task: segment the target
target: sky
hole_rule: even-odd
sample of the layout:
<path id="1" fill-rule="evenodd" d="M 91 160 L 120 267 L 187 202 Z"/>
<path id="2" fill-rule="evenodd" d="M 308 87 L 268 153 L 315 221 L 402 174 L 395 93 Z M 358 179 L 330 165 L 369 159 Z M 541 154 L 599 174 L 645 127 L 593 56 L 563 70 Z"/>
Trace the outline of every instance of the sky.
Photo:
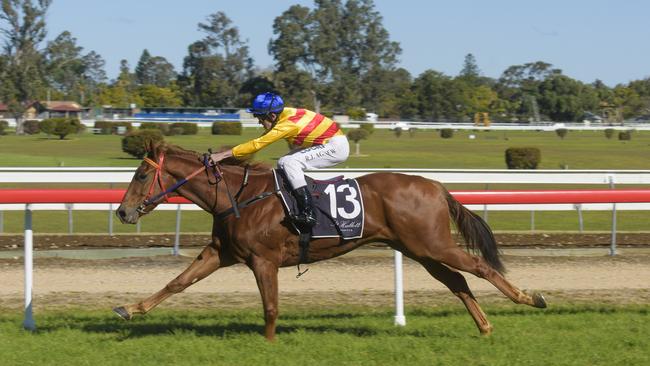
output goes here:
<path id="1" fill-rule="evenodd" d="M 431 69 L 453 76 L 459 74 L 465 55 L 474 54 L 482 75 L 497 78 L 507 67 L 537 61 L 549 62 L 568 76 L 589 83 L 599 79 L 611 86 L 650 76 L 650 27 L 647 20 L 650 15 L 650 1 L 644 0 L 482 0 L 439 1 L 435 0 L 375 0 L 376 9 L 380 12 L 391 40 L 399 42 L 402 49 L 399 65 L 407 70 L 415 77 L 424 71 Z M 70 31 L 86 54 L 93 49 L 106 60 L 106 72 L 111 79 L 117 77 L 120 59 L 126 59 L 133 69 L 145 47 L 154 56 L 163 56 L 180 71 L 189 44 L 205 37 L 196 24 L 206 21 L 208 15 L 222 11 L 231 19 L 248 45 L 256 66 L 263 68 L 272 67 L 274 61 L 268 53 L 268 42 L 273 36 L 272 21 L 292 5 L 297 4 L 313 8 L 314 1 L 294 0 L 236 1 L 200 0 L 54 0 L 47 15 L 48 39 L 52 39 L 65 30 Z"/>

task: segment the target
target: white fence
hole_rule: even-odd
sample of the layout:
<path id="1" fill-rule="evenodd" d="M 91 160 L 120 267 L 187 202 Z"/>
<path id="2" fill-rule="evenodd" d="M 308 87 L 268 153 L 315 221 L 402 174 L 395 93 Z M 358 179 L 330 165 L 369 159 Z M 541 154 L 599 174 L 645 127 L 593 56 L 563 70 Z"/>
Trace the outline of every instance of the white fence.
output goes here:
<path id="1" fill-rule="evenodd" d="M 352 178 L 375 172 L 393 172 L 420 176 L 447 184 L 481 184 L 480 189 L 490 189 L 490 185 L 501 184 L 597 185 L 602 185 L 608 188 L 624 185 L 650 185 L 650 170 L 471 170 L 449 169 L 322 169 L 307 172 L 307 174 L 316 179 L 325 179 L 340 175 Z M 130 183 L 136 168 L 97 167 L 93 168 L 31 168 L 18 167 L 14 168 L 0 167 L 0 183 L 17 184 L 44 183 L 66 184 L 75 183 L 89 183 L 117 184 Z M 585 204 L 578 206 L 570 204 L 539 204 L 537 205 L 467 205 L 472 210 L 517 211 L 542 211 L 551 210 L 555 211 L 578 210 L 612 210 L 612 204 Z M 33 204 L 32 210 L 105 210 L 110 208 L 108 204 L 77 204 L 73 205 L 53 204 Z M 650 210 L 650 203 L 617 204 L 617 210 Z M 25 210 L 25 204 L 11 204 L 9 205 L 0 205 L 0 211 Z M 161 204 L 158 209 L 163 210 L 177 210 L 177 204 Z M 181 210 L 201 210 L 196 205 L 182 205 Z"/>
<path id="2" fill-rule="evenodd" d="M 363 123 L 372 123 L 376 129 L 393 129 L 397 127 L 407 130 L 412 128 L 423 129 L 435 129 L 450 128 L 456 130 L 510 130 L 533 131 L 554 131 L 561 128 L 570 130 L 597 131 L 611 128 L 617 130 L 638 130 L 643 131 L 650 130 L 650 123 L 631 121 L 618 125 L 609 125 L 600 123 L 560 122 L 545 121 L 532 123 L 493 123 L 489 126 L 477 126 L 472 123 L 462 122 L 418 121 L 405 121 L 399 120 L 370 122 L 372 121 L 337 121 L 344 128 L 357 128 Z M 243 127 L 259 127 L 258 119 L 250 118 L 209 120 L 199 119 L 194 119 L 182 119 L 183 122 L 194 123 L 201 127 L 211 127 L 214 122 L 241 122 Z M 121 118 L 119 119 L 104 119 L 109 121 L 122 122 L 129 122 L 137 128 L 142 122 L 173 123 L 181 121 L 167 118 Z M 93 128 L 95 122 L 94 118 L 80 121 L 87 127 Z M 11 127 L 15 127 L 15 119 L 6 119 Z"/>

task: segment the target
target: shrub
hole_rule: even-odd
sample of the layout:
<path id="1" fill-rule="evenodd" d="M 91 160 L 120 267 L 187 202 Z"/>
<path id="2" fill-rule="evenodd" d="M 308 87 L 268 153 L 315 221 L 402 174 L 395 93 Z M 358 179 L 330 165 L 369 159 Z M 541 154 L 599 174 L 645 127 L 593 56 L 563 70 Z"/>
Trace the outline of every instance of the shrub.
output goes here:
<path id="1" fill-rule="evenodd" d="M 357 129 L 350 130 L 347 134 L 348 139 L 353 141 L 353 142 L 357 143 L 361 140 L 365 139 L 369 136 L 369 132 L 366 130 L 361 128 L 357 128 Z"/>
<path id="2" fill-rule="evenodd" d="M 611 139 L 613 137 L 615 130 L 611 128 L 608 128 L 604 130 L 605 137 L 608 139 Z"/>
<path id="3" fill-rule="evenodd" d="M 8 127 L 8 122 L 4 120 L 0 120 L 0 135 L 5 135 L 6 133 L 5 131 Z"/>
<path id="4" fill-rule="evenodd" d="M 212 125 L 212 135 L 242 135 L 242 126 L 241 122 L 214 122 Z"/>
<path id="5" fill-rule="evenodd" d="M 397 127 L 393 130 L 395 135 L 398 139 L 402 134 L 402 132 L 403 132 L 401 127 Z"/>
<path id="6" fill-rule="evenodd" d="M 360 123 L 360 124 L 359 128 L 364 130 L 368 132 L 369 135 L 373 134 L 375 129 L 374 124 L 370 123 Z"/>
<path id="7" fill-rule="evenodd" d="M 43 120 L 39 124 L 40 130 L 44 132 L 49 135 L 53 135 L 57 136 L 62 140 L 68 135 L 72 133 L 78 133 L 84 130 L 85 126 L 77 119 L 69 118 L 51 118 Z"/>
<path id="8" fill-rule="evenodd" d="M 444 128 L 440 130 L 440 137 L 443 138 L 452 138 L 453 136 L 453 129 L 449 128 Z"/>
<path id="9" fill-rule="evenodd" d="M 33 135 L 37 134 L 41 132 L 40 126 L 40 122 L 36 120 L 27 120 L 23 122 L 23 129 L 24 133 L 31 135 Z"/>
<path id="10" fill-rule="evenodd" d="M 350 119 L 354 121 L 365 120 L 366 116 L 366 112 L 363 108 L 355 107 L 351 107 L 346 110 L 346 114 L 348 115 Z"/>
<path id="11" fill-rule="evenodd" d="M 562 140 L 568 134 L 568 130 L 565 128 L 558 128 L 560 129 L 556 129 L 555 131 L 558 137 L 559 136 Z"/>
<path id="12" fill-rule="evenodd" d="M 156 129 L 144 129 L 137 131 L 131 132 L 122 138 L 122 151 L 123 151 L 137 158 L 142 158 L 147 154 L 146 147 L 150 145 L 159 143 L 165 140 L 161 131 Z"/>
<path id="13" fill-rule="evenodd" d="M 505 158 L 508 169 L 536 169 L 541 161 L 541 153 L 538 148 L 528 147 L 514 148 L 510 147 L 505 152 Z"/>
<path id="14" fill-rule="evenodd" d="M 168 133 L 165 135 L 170 136 L 183 135 L 183 128 L 178 126 L 170 126 Z"/>
<path id="15" fill-rule="evenodd" d="M 618 139 L 622 141 L 627 141 L 631 140 L 632 136 L 632 131 L 628 130 L 624 131 L 620 131 L 618 135 Z"/>
<path id="16" fill-rule="evenodd" d="M 178 134 L 187 135 L 196 135 L 198 132 L 198 125 L 194 123 L 188 122 L 185 122 L 181 123 L 172 123 L 169 129 L 173 129 L 180 128 L 180 133 L 176 133 Z"/>
<path id="17" fill-rule="evenodd" d="M 169 135 L 170 131 L 170 125 L 166 123 L 144 122 L 142 122 L 139 128 L 142 130 L 159 130 L 164 135 Z"/>

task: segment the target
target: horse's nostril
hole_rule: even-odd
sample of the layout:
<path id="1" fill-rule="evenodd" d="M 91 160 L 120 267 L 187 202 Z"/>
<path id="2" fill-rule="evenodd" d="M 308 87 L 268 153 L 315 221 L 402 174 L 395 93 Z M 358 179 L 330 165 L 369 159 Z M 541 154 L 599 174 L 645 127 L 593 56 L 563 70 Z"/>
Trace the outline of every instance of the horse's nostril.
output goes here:
<path id="1" fill-rule="evenodd" d="M 118 216 L 122 218 L 125 218 L 126 216 L 126 211 L 123 209 L 118 209 L 117 212 Z"/>

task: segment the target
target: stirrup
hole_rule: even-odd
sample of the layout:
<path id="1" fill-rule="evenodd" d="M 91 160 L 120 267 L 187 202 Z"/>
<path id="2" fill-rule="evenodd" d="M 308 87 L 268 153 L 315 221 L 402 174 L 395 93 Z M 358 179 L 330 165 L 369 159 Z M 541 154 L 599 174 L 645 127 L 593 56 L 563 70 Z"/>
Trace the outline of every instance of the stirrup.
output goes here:
<path id="1" fill-rule="evenodd" d="M 291 218 L 294 223 L 300 226 L 304 226 L 309 228 L 313 228 L 316 224 L 317 223 L 317 219 L 315 217 L 311 219 L 307 218 L 309 217 L 303 213 L 299 213 L 301 214 L 297 214 L 291 215 Z"/>

